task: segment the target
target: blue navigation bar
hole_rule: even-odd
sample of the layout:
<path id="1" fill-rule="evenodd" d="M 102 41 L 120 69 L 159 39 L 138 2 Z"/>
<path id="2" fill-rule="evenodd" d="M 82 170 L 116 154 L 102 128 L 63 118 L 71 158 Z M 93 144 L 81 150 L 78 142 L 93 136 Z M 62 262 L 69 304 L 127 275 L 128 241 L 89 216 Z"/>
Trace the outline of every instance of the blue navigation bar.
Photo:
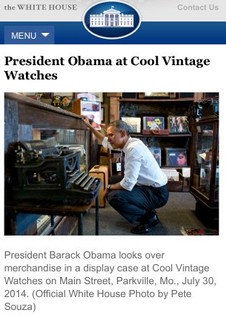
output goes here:
<path id="1" fill-rule="evenodd" d="M 34 25 L 22 25 L 18 24 L 20 25 L 14 25 L 4 26 L 4 43 L 7 44 L 55 44 L 54 26 Z"/>
<path id="2" fill-rule="evenodd" d="M 142 22 L 138 30 L 129 36 L 121 39 L 106 39 L 97 37 L 87 31 L 82 22 L 0 22 L 0 44 L 226 44 L 226 22 Z M 49 33 L 46 37 L 43 33 Z"/>

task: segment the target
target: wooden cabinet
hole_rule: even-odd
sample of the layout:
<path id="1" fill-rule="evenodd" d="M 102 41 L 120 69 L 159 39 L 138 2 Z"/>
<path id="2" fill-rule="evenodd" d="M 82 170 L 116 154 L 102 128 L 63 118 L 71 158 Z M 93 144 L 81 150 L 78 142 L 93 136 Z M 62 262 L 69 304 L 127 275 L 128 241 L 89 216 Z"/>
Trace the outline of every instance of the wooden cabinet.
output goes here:
<path id="1" fill-rule="evenodd" d="M 90 153 L 90 132 L 84 123 L 80 116 L 53 106 L 45 104 L 39 101 L 23 95 L 14 93 L 6 93 L 5 96 L 5 202 L 10 201 L 11 196 L 10 192 L 14 175 L 14 153 L 12 147 L 12 143 L 19 141 L 29 141 L 34 139 L 38 140 L 43 138 L 43 137 L 51 139 L 53 136 L 59 143 L 68 144 L 75 144 L 80 145 L 84 148 L 85 152 L 83 163 L 84 168 L 88 171 L 92 166 L 89 159 Z M 7 211 L 5 214 L 5 234 L 33 234 L 37 233 L 37 223 L 40 216 L 21 214 L 17 216 L 16 225 L 10 226 L 10 222 Z M 67 219 L 64 218 L 64 222 L 66 226 Z M 66 232 L 61 225 L 60 229 Z M 70 220 L 76 220 L 71 218 Z M 71 221 L 69 225 L 71 227 Z"/>
<path id="2" fill-rule="evenodd" d="M 203 209 L 204 211 L 215 210 L 215 215 L 218 211 L 219 201 L 219 147 L 218 143 L 219 131 L 219 121 L 217 116 L 213 117 L 204 117 L 198 121 L 194 121 L 191 125 L 192 127 L 192 151 L 193 153 L 191 161 L 191 185 L 190 190 L 196 199 L 197 203 L 197 210 Z"/>

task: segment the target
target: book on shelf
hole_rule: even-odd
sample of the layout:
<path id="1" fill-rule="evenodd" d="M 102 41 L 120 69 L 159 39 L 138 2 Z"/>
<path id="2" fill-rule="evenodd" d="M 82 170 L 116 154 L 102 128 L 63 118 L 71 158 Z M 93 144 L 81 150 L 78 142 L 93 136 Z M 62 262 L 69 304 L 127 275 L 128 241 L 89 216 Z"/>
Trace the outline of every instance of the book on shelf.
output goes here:
<path id="1" fill-rule="evenodd" d="M 141 118 L 139 117 L 121 117 L 122 121 L 126 122 L 130 127 L 131 129 L 131 133 L 141 133 Z"/>
<path id="2" fill-rule="evenodd" d="M 160 167 L 161 165 L 161 148 L 157 147 L 148 147 L 148 148 L 152 154 L 159 165 Z"/>
<path id="3" fill-rule="evenodd" d="M 187 150 L 184 148 L 165 148 L 166 152 L 166 166 L 173 166 L 182 167 L 187 166 Z"/>
<path id="4" fill-rule="evenodd" d="M 189 126 L 188 116 L 168 116 L 167 122 L 168 120 L 168 126 L 169 132 L 173 134 L 190 133 Z"/>
<path id="5" fill-rule="evenodd" d="M 143 129 L 146 130 L 161 130 L 165 129 L 165 124 L 164 117 L 158 116 L 143 116 Z"/>

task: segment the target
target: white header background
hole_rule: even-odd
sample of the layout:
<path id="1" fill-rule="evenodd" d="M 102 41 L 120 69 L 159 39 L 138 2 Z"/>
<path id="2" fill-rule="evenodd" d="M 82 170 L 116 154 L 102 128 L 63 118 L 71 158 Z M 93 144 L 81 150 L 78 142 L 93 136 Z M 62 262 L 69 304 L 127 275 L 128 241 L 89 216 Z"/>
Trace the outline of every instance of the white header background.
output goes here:
<path id="1" fill-rule="evenodd" d="M 124 1 L 124 2 L 134 6 L 140 13 L 143 21 L 204 21 L 225 21 L 226 15 L 226 4 L 224 0 L 215 0 L 213 1 L 205 0 L 132 0 Z M 29 0 L 3 0 L 0 4 L 0 21 L 70 21 L 81 21 L 86 10 L 91 6 L 102 1 L 89 0 L 85 1 L 81 0 L 40 0 L 36 2 Z M 21 4 L 34 5 L 42 5 L 46 6 L 46 9 L 40 7 L 40 10 L 35 9 L 23 10 L 19 10 L 17 6 Z M 73 10 L 66 8 L 65 10 L 65 5 L 73 5 L 77 8 Z M 55 9 L 48 10 L 53 3 L 55 5 Z M 8 6 L 15 7 L 15 9 L 9 9 Z"/>
<path id="2" fill-rule="evenodd" d="M 225 117 L 226 96 L 224 75 L 226 68 L 226 47 L 209 45 L 129 45 L 69 46 L 28 46 L 6 46 L 1 47 L 0 58 L 1 67 L 0 78 L 0 94 L 1 104 L 4 105 L 4 92 L 55 92 L 59 91 L 72 92 L 83 92 L 88 91 L 101 92 L 140 91 L 201 92 L 220 92 L 220 118 Z M 212 315 L 224 299 L 225 285 L 225 221 L 225 203 L 224 192 L 220 193 L 220 235 L 216 237 L 212 236 L 203 237 L 169 236 L 71 236 L 36 237 L 28 236 L 23 237 L 11 236 L 4 236 L 3 218 L 0 225 L 1 247 L 1 254 L 2 260 L 4 250 L 20 251 L 31 250 L 40 252 L 44 250 L 68 251 L 83 250 L 87 249 L 101 252 L 118 250 L 127 251 L 166 252 L 166 259 L 163 263 L 181 263 L 210 265 L 217 283 L 216 288 L 193 289 L 193 299 L 170 299 L 165 301 L 148 299 L 120 300 L 101 299 L 79 300 L 71 300 L 66 303 L 49 299 L 39 302 L 39 309 L 36 314 L 46 314 L 50 312 L 59 315 L 63 313 L 70 315 L 80 311 L 85 315 L 92 313 L 103 314 L 127 314 L 134 315 L 142 312 L 164 314 L 187 315 L 196 314 L 201 312 L 206 315 Z M 179 67 L 161 66 L 151 67 L 147 66 L 75 67 L 70 66 L 52 67 L 39 67 L 45 72 L 58 72 L 58 81 L 7 81 L 3 70 L 36 71 L 38 67 L 4 67 L 4 55 L 9 55 L 15 58 L 28 58 L 43 55 L 47 58 L 55 58 L 75 56 L 79 55 L 85 58 L 109 58 L 113 59 L 125 57 L 129 58 L 136 55 L 142 58 L 151 58 L 156 55 L 171 55 L 177 58 L 207 58 L 211 59 L 211 65 L 200 69 L 190 66 Z M 220 188 L 226 187 L 225 176 L 225 166 L 223 162 L 220 166 Z M 1 134 L 4 135 L 3 106 L 1 106 L 0 122 Z M 220 126 L 220 141 L 225 138 L 224 120 Z M 3 152 L 1 158 L 1 168 L 2 188 L 4 185 Z M 225 145 L 220 144 L 220 162 L 225 154 Z M 3 187 L 1 191 L 2 209 L 2 217 L 4 206 L 4 192 Z M 15 314 L 0 309 L 1 314 Z M 2 141 L 1 147 L 2 153 L 4 145 Z"/>

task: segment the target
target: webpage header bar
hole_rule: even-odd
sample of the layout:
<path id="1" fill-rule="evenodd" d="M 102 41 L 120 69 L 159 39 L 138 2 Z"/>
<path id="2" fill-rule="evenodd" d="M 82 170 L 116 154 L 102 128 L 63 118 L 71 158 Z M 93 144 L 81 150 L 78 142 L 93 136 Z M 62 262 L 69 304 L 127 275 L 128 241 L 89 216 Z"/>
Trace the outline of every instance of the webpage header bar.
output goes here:
<path id="1" fill-rule="evenodd" d="M 97 37 L 89 32 L 87 30 L 81 22 L 36 22 L 32 23 L 30 22 L 25 23 L 15 22 L 10 22 L 6 23 L 0 22 L 0 44 L 108 44 L 190 44 L 226 44 L 226 22 L 142 22 L 138 30 L 129 36 L 118 39 L 109 39 Z M 45 38 L 41 33 L 50 33 Z M 32 36 L 37 36 L 33 41 Z M 29 33 L 31 37 L 29 40 Z"/>
<path id="2" fill-rule="evenodd" d="M 30 0 L 2 0 L 0 3 L 0 21 L 82 21 L 85 13 L 89 8 L 91 6 L 100 3 L 108 3 L 111 7 L 113 2 L 117 5 L 121 3 L 126 3 L 132 6 L 139 11 L 143 21 L 226 21 L 226 0 L 203 1 L 197 0 L 157 0 L 147 1 L 141 0 L 115 1 L 98 1 L 92 0 L 88 1 L 78 0 L 65 1 L 61 0 L 39 0 L 37 3 Z"/>

